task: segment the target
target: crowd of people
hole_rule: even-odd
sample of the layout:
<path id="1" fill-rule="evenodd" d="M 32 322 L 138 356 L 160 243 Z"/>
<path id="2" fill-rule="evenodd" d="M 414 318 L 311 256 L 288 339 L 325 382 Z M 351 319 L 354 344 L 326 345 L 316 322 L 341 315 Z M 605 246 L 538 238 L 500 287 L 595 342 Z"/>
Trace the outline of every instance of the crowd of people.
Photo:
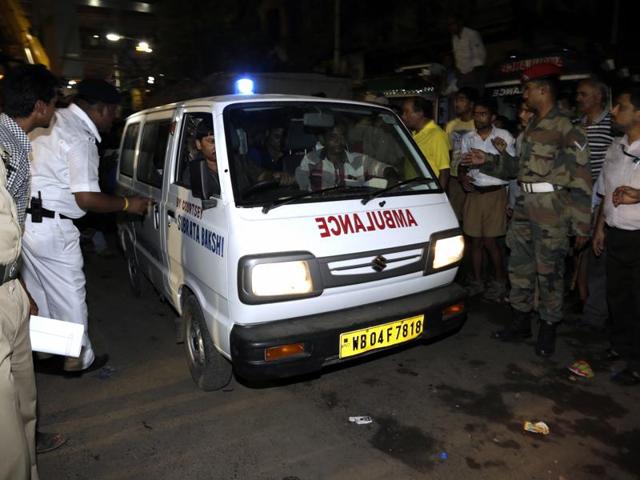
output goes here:
<path id="1" fill-rule="evenodd" d="M 483 76 L 484 48 L 478 45 L 479 36 L 453 21 L 451 28 L 472 51 L 464 58 L 463 81 L 452 98 L 456 116 L 442 128 L 435 122 L 433 105 L 421 96 L 404 99 L 400 115 L 450 200 L 469 244 L 468 294 L 510 306 L 511 319 L 505 327 L 491 334 L 498 341 L 522 342 L 533 335 L 533 326 L 539 323 L 534 353 L 545 358 L 554 355 L 557 325 L 566 318 L 567 258 L 576 258 L 571 268 L 583 301 L 582 325 L 599 330 L 609 328 L 611 346 L 603 355 L 604 360 L 625 362 L 613 380 L 623 385 L 640 385 L 640 300 L 635 283 L 640 280 L 640 92 L 638 86 L 621 88 L 611 98 L 609 86 L 594 77 L 581 80 L 577 86 L 575 118 L 558 105 L 558 66 L 540 63 L 522 73 L 523 98 L 518 111 L 519 128 L 512 132 L 500 125 L 495 103 L 470 86 Z M 8 72 L 2 83 L 3 101 L 0 116 L 0 382 L 0 478 L 38 478 L 36 463 L 36 391 L 28 324 L 30 313 L 81 323 L 85 329 L 80 356 L 63 359 L 62 374 L 75 377 L 104 366 L 109 356 L 95 354 L 90 340 L 80 235 L 73 221 L 90 212 L 125 212 L 142 215 L 149 209 L 150 199 L 135 196 L 123 197 L 101 192 L 98 175 L 100 136 L 111 129 L 121 98 L 119 92 L 106 81 L 86 79 L 78 84 L 78 94 L 68 108 L 56 109 L 56 78 L 42 66 L 23 65 Z M 320 138 L 320 148 L 307 153 L 293 175 L 281 174 L 276 180 L 284 186 L 296 181 L 302 189 L 312 189 L 311 179 L 321 180 L 320 189 L 336 183 L 334 174 L 323 167 L 360 161 L 378 177 L 392 178 L 390 165 L 347 151 L 349 134 L 337 124 Z M 196 132 L 196 148 L 211 172 L 209 190 L 219 191 L 212 125 L 204 122 Z M 279 158 L 277 150 L 285 131 L 272 127 L 264 138 L 263 150 L 250 156 L 260 178 Z M 65 442 L 59 434 L 42 434 L 42 452 Z M 453 44 L 458 57 L 464 46 Z M 309 174 L 321 167 L 322 175 Z"/>
<path id="2" fill-rule="evenodd" d="M 518 107 L 517 128 L 506 128 L 510 124 L 499 113 L 494 99 L 484 95 L 486 51 L 479 32 L 464 26 L 461 17 L 451 16 L 448 22 L 454 62 L 441 93 L 448 94 L 456 117 L 441 127 L 436 122 L 434 106 L 423 97 L 407 98 L 397 110 L 445 191 L 463 229 L 467 244 L 467 261 L 459 272 L 470 296 L 482 295 L 482 299 L 510 306 L 512 317 L 508 326 L 491 334 L 500 341 L 522 341 L 532 336 L 532 325 L 539 323 L 534 353 L 545 358 L 554 354 L 557 325 L 570 315 L 565 299 L 572 290 L 580 316 L 575 326 L 601 334 L 609 332 L 611 347 L 601 354 L 604 360 L 621 362 L 613 381 L 623 385 L 640 385 L 640 296 L 633 290 L 639 265 L 632 246 L 640 232 L 639 178 L 640 152 L 638 125 L 640 118 L 640 87 L 609 85 L 595 75 L 578 81 L 573 99 L 560 89 L 560 67 L 551 63 L 537 63 L 522 73 L 522 99 Z M 369 101 L 388 104 L 376 94 Z"/>
<path id="3" fill-rule="evenodd" d="M 610 332 L 611 347 L 601 354 L 605 361 L 621 361 L 621 367 L 611 380 L 622 385 L 640 385 L 640 298 L 634 288 L 639 266 L 634 246 L 640 231 L 640 142 L 640 88 L 634 85 L 613 89 L 594 76 L 578 81 L 575 96 L 577 111 L 571 112 L 558 102 L 560 68 L 553 64 L 541 63 L 524 70 L 521 81 L 523 93 L 518 113 L 519 127 L 512 133 L 501 127 L 495 102 L 469 87 L 461 87 L 453 96 L 456 117 L 442 129 L 435 123 L 432 105 L 423 98 L 407 98 L 402 105 L 402 118 L 447 194 L 467 239 L 468 267 L 460 269 L 470 297 L 481 295 L 485 300 L 503 303 L 511 308 L 511 320 L 504 328 L 492 333 L 494 339 L 502 341 L 523 341 L 532 336 L 534 324 L 539 324 L 534 353 L 547 358 L 555 353 L 557 326 L 571 314 L 564 300 L 571 288 L 578 298 L 581 316 L 575 326 L 599 333 Z"/>

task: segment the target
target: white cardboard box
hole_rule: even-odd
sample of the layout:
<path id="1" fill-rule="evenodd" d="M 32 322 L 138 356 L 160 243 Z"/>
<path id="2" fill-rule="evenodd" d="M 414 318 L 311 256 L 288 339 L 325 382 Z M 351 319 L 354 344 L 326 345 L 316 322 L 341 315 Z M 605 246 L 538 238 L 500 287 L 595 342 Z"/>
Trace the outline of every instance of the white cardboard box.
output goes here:
<path id="1" fill-rule="evenodd" d="M 84 325 L 32 315 L 30 318 L 30 337 L 32 350 L 34 351 L 67 356 L 78 357 L 80 353 L 84 331 Z"/>

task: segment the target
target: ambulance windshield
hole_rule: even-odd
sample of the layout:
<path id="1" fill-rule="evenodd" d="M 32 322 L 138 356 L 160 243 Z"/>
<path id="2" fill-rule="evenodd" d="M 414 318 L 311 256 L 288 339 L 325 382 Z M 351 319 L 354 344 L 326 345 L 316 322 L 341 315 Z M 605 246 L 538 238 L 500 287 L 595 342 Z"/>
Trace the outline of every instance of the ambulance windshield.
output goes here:
<path id="1" fill-rule="evenodd" d="M 226 107 L 224 114 L 225 118 L 227 149 L 236 205 L 246 207 L 325 201 L 354 198 L 368 198 L 380 191 L 380 196 L 414 195 L 442 191 L 426 161 L 410 138 L 398 117 L 385 108 L 327 102 L 278 102 L 244 103 Z"/>

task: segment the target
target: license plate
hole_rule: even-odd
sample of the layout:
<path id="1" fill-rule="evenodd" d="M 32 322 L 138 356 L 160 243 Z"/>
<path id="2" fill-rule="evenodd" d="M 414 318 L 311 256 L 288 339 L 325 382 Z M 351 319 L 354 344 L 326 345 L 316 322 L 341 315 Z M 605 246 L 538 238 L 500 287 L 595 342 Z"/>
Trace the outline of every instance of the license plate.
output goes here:
<path id="1" fill-rule="evenodd" d="M 339 353 L 339 358 L 345 358 L 357 355 L 373 350 L 387 347 L 406 342 L 416 338 L 423 332 L 424 326 L 424 315 L 419 315 L 413 317 L 363 329 L 340 334 Z"/>

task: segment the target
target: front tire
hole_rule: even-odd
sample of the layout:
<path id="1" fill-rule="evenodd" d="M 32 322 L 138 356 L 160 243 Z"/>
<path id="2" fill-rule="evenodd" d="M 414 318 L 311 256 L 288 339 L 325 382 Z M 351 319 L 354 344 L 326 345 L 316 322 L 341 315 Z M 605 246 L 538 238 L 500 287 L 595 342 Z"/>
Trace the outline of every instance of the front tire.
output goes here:
<path id="1" fill-rule="evenodd" d="M 131 291 L 135 298 L 140 298 L 142 295 L 144 278 L 140 270 L 138 262 L 134 251 L 133 250 L 133 245 L 129 244 L 125 250 L 125 256 L 127 263 L 128 278 Z"/>
<path id="2" fill-rule="evenodd" d="M 223 388 L 230 382 L 232 375 L 232 365 L 218 351 L 214 345 L 206 325 L 202 311 L 195 296 L 190 294 L 185 301 L 182 312 L 182 316 L 184 331 L 184 341 L 185 351 L 192 378 L 199 388 L 205 391 L 214 391 Z"/>

